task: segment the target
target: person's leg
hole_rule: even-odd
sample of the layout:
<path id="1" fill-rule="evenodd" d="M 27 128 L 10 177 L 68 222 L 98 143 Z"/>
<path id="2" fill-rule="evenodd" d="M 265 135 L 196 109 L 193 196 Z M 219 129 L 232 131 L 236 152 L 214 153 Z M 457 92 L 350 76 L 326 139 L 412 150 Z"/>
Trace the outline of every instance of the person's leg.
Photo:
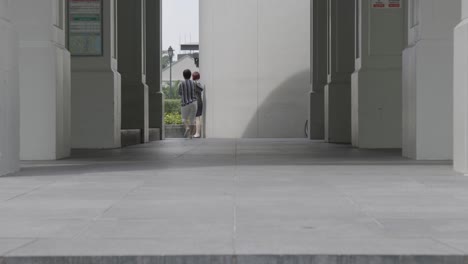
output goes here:
<path id="1" fill-rule="evenodd" d="M 191 124 L 190 131 L 190 135 L 192 138 L 196 131 L 196 121 L 197 105 L 198 104 L 195 103 L 191 104 L 190 115 L 190 126 Z"/>
<path id="2" fill-rule="evenodd" d="M 181 110 L 182 120 L 183 125 L 185 126 L 185 130 L 184 137 L 188 137 L 189 136 L 190 128 L 190 121 L 189 110 L 188 106 L 183 106 Z"/>
<path id="3" fill-rule="evenodd" d="M 202 101 L 198 101 L 197 103 L 197 107 L 196 130 L 195 136 L 196 138 L 200 138 L 202 134 L 201 127 L 202 129 L 202 123 L 203 107 L 203 103 Z"/>
<path id="4" fill-rule="evenodd" d="M 194 136 L 196 138 L 200 138 L 201 136 L 201 130 L 200 132 L 201 124 L 201 117 L 199 116 L 200 117 L 196 117 L 196 132 Z"/>

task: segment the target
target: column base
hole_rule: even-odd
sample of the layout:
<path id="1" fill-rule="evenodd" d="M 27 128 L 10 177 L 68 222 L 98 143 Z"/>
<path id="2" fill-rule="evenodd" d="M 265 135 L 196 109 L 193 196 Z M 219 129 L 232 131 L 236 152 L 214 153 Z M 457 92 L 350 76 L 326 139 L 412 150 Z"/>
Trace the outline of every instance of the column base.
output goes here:
<path id="1" fill-rule="evenodd" d="M 77 71 L 72 73 L 72 147 L 75 149 L 111 149 L 121 147 L 121 118 L 120 114 L 121 110 L 120 100 L 121 86 L 121 79 L 120 74 L 111 70 L 99 72 L 83 72 Z"/>
<path id="2" fill-rule="evenodd" d="M 25 41 L 19 49 L 20 89 L 21 125 L 20 135 L 21 143 L 20 156 L 22 160 L 54 160 L 69 157 L 71 153 L 71 121 L 70 54 L 67 50 L 57 46 L 52 42 L 29 42 Z"/>
<path id="3" fill-rule="evenodd" d="M 158 129 L 162 132 L 159 133 L 160 137 L 159 139 L 162 140 L 165 138 L 164 131 L 164 94 L 161 92 L 151 92 L 149 95 L 149 123 L 150 129 Z M 151 139 L 155 137 L 151 136 L 150 136 L 150 142 L 151 141 L 155 141 Z"/>
<path id="4" fill-rule="evenodd" d="M 140 129 L 142 132 L 141 143 L 149 143 L 149 103 L 148 86 L 142 83 L 140 84 L 126 85 L 122 85 L 122 130 L 129 130 Z"/>
<path id="5" fill-rule="evenodd" d="M 415 45 L 404 50 L 403 55 L 403 149 L 403 156 L 418 160 L 451 160 L 453 156 L 453 94 L 452 90 L 453 70 L 453 40 L 421 40 Z"/>
<path id="6" fill-rule="evenodd" d="M 143 134 L 141 130 L 139 129 L 127 129 L 121 131 L 121 138 L 122 144 L 121 142 L 122 148 L 123 148 L 131 146 L 138 145 L 142 143 L 142 138 Z"/>
<path id="7" fill-rule="evenodd" d="M 144 103 L 143 101 L 144 106 L 143 115 L 144 115 L 143 130 L 143 143 L 148 143 L 150 142 L 150 138 L 149 113 L 149 86 L 145 84 L 144 85 Z"/>
<path id="8" fill-rule="evenodd" d="M 309 126 L 309 139 L 314 140 L 324 140 L 325 138 L 325 96 L 323 92 L 310 92 L 310 103 Z"/>
<path id="9" fill-rule="evenodd" d="M 402 147 L 402 71 L 398 69 L 367 69 L 354 73 L 352 77 L 352 99 L 353 105 L 352 118 L 353 122 L 352 127 L 353 143 L 354 147 L 370 149 L 398 149 Z"/>
<path id="10" fill-rule="evenodd" d="M 351 143 L 351 88 L 350 84 L 342 83 L 329 83 L 325 88 L 325 140 L 330 143 L 347 144 Z"/>
<path id="11" fill-rule="evenodd" d="M 19 99 L 18 66 L 17 55 L 18 55 L 16 47 L 18 46 L 16 34 L 13 27 L 9 21 L 0 16 L 0 37 L 2 44 L 0 51 L 0 57 L 6 59 L 1 62 L 3 67 L 0 67 L 0 105 L 2 109 L 0 113 L 0 176 L 6 175 L 15 172 L 19 170 L 19 122 L 20 118 Z M 3 5 L 0 8 L 5 8 Z M 4 3 L 3 1 L 0 5 Z"/>

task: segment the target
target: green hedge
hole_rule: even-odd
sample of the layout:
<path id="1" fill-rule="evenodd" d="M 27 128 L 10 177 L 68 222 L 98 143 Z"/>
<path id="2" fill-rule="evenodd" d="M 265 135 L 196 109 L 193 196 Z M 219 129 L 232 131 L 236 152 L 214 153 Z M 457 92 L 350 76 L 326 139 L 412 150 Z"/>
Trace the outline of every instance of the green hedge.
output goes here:
<path id="1" fill-rule="evenodd" d="M 176 99 L 166 99 L 165 102 L 165 113 L 175 113 L 180 114 L 181 112 L 181 104 L 180 100 Z"/>
<path id="2" fill-rule="evenodd" d="M 181 125 L 182 123 L 182 119 L 181 114 L 177 113 L 166 113 L 165 116 L 165 124 L 168 125 Z"/>
<path id="3" fill-rule="evenodd" d="M 182 124 L 181 111 L 181 104 L 180 99 L 166 99 L 165 102 L 165 124 L 170 125 L 178 125 Z"/>

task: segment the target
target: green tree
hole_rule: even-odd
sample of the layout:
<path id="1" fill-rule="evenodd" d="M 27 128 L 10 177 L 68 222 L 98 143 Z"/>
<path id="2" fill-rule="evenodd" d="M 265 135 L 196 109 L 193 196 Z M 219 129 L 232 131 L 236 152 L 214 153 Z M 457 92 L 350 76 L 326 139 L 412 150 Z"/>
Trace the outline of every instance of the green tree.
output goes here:
<path id="1" fill-rule="evenodd" d="M 162 69 L 164 69 L 168 67 L 169 67 L 170 63 L 170 59 L 167 51 L 162 51 L 161 59 L 161 63 Z"/>
<path id="2" fill-rule="evenodd" d="M 180 96 L 178 92 L 178 89 L 180 81 L 173 81 L 172 88 L 170 88 L 169 83 L 164 83 L 163 86 L 163 92 L 165 96 L 166 99 L 170 99 L 171 100 L 176 99 L 180 99 Z"/>
<path id="3" fill-rule="evenodd" d="M 169 67 L 170 61 L 169 56 L 167 54 L 163 54 L 161 62 L 162 69 L 164 69 L 168 67 Z"/>

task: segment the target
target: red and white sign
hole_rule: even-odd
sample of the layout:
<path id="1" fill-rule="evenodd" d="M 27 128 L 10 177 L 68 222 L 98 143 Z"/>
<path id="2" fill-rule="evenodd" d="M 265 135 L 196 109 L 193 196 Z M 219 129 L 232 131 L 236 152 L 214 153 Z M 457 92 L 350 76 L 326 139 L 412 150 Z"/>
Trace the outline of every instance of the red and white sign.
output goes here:
<path id="1" fill-rule="evenodd" d="M 386 8 L 386 1 L 382 0 L 373 0 L 372 3 L 372 7 L 375 8 Z"/>
<path id="2" fill-rule="evenodd" d="M 371 7 L 375 9 L 398 9 L 402 7 L 402 5 L 401 0 L 372 0 L 371 3 Z"/>
<path id="3" fill-rule="evenodd" d="M 401 0 L 388 0 L 389 4 L 388 2 L 388 7 L 391 8 L 401 8 L 402 6 Z"/>

